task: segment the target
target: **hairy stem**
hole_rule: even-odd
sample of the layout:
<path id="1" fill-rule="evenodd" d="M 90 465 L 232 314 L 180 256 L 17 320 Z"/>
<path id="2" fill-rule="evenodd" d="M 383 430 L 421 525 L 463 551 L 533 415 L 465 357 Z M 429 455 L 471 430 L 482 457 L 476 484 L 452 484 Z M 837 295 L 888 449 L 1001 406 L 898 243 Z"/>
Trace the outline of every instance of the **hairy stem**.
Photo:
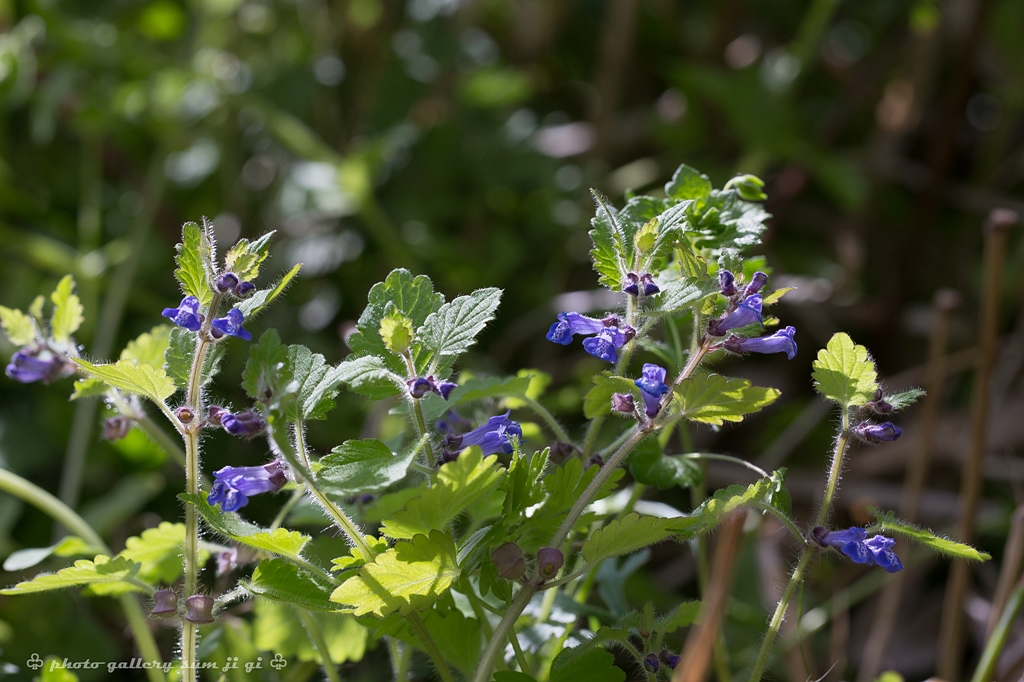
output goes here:
<path id="1" fill-rule="evenodd" d="M 329 682 L 342 682 L 337 669 L 331 660 L 329 650 L 320 627 L 314 616 L 308 610 L 301 608 L 296 608 L 296 611 L 306 630 L 310 640 L 318 654 L 319 654 L 321 665 Z"/>
<path id="2" fill-rule="evenodd" d="M 474 675 L 472 682 L 487 682 L 490 678 L 492 669 L 499 652 L 504 646 L 508 634 L 511 630 L 519 616 L 536 593 L 538 589 L 537 585 L 527 581 L 521 588 L 512 601 L 498 625 L 495 629 L 494 636 L 489 639 Z"/>
<path id="3" fill-rule="evenodd" d="M 406 618 L 410 625 L 413 631 L 421 641 L 443 682 L 455 682 L 452 674 L 436 642 L 430 634 L 422 620 L 416 612 L 412 612 Z"/>
<path id="4" fill-rule="evenodd" d="M 436 463 L 435 455 L 429 440 L 429 435 L 421 406 L 419 400 L 410 395 L 408 399 L 410 407 L 410 411 L 413 415 L 417 436 L 423 441 L 426 462 L 425 460 L 424 464 L 428 469 Z"/>

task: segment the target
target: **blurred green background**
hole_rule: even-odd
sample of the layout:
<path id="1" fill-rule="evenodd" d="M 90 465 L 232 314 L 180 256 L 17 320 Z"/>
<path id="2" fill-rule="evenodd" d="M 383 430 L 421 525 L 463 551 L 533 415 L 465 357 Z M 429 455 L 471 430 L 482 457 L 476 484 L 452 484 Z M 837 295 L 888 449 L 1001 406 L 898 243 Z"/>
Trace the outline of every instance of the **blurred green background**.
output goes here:
<path id="1" fill-rule="evenodd" d="M 0 1 L 0 305 L 22 308 L 70 271 L 79 285 L 88 320 L 77 336 L 87 357 L 110 358 L 180 299 L 171 271 L 181 222 L 208 216 L 224 244 L 277 229 L 268 273 L 305 262 L 299 281 L 252 329 L 279 328 L 286 343 L 305 343 L 336 363 L 370 286 L 396 266 L 427 274 L 450 297 L 487 285 L 507 291 L 498 318 L 464 366 L 496 374 L 534 366 L 554 376 L 545 404 L 570 425 L 579 425 L 581 398 L 598 361 L 542 339 L 560 309 L 607 309 L 589 265 L 590 186 L 620 202 L 628 190 L 656 193 L 680 162 L 702 169 L 719 186 L 739 171 L 764 177 L 773 219 L 763 249 L 774 272 L 772 286 L 798 286 L 777 309 L 785 324 L 797 326 L 801 352 L 791 364 L 774 357 L 729 362 L 726 369 L 783 389 L 781 402 L 745 427 L 694 431 L 697 447 L 740 454 L 765 466 L 790 465 L 797 509 L 814 507 L 832 427 L 810 391 L 810 361 L 835 330 L 846 330 L 874 352 L 883 378 L 908 370 L 891 388 L 920 384 L 935 291 L 951 287 L 964 299 L 951 324 L 954 352 L 975 345 L 983 218 L 994 207 L 1024 208 L 1024 6 L 1019 0 L 694 0 L 96 0 Z M 143 435 L 112 444 L 99 439 L 100 405 L 69 403 L 70 383 L 24 386 L 0 379 L 0 463 L 67 499 L 101 530 L 114 548 L 161 518 L 177 519 L 181 475 Z M 1002 459 L 987 468 L 981 546 L 1000 553 L 1011 508 L 1024 497 L 1022 364 L 1024 241 L 1013 233 L 1003 284 L 1001 328 L 1006 348 L 997 365 L 991 452 Z M 114 602 L 61 595 L 0 599 L 2 660 L 19 664 L 33 651 L 116 660 L 130 652 Z M 972 362 L 969 352 L 949 381 L 922 521 L 943 530 L 954 522 Z M 921 571 L 886 664 L 919 678 L 931 673 L 945 563 Z M 866 502 L 896 508 L 909 444 L 854 453 L 839 517 L 860 523 Z M 761 550 L 749 549 L 727 631 L 739 661 L 757 642 L 773 581 Z M 813 677 L 859 656 L 873 611 L 871 593 L 842 613 L 845 630 L 827 627 L 812 636 L 808 654 Z M 627 593 L 668 603 L 695 592 L 692 557 L 678 547 L 660 547 Z M 372 429 L 383 415 L 344 393 L 328 421 L 314 425 L 310 442 L 321 452 Z M 54 531 L 48 518 L 0 495 L 0 553 L 50 543 Z M 858 568 L 825 563 L 805 598 L 805 608 L 827 601 L 863 576 Z M 262 461 L 259 449 L 218 435 L 206 441 L 204 468 Z M 214 390 L 226 402 L 242 403 L 237 381 L 246 354 L 235 351 Z M 988 604 L 998 564 L 977 568 L 970 598 Z M 280 500 L 257 500 L 245 514 L 268 521 Z M 348 670 L 353 679 L 372 679 L 385 668 L 366 663 Z M 657 498 L 686 510 L 689 494 L 678 491 Z M 711 470 L 711 484 L 722 485 L 743 474 Z M 4 363 L 15 349 L 0 341 Z M 902 424 L 912 436 L 915 411 Z M 784 570 L 788 549 L 775 549 Z"/>

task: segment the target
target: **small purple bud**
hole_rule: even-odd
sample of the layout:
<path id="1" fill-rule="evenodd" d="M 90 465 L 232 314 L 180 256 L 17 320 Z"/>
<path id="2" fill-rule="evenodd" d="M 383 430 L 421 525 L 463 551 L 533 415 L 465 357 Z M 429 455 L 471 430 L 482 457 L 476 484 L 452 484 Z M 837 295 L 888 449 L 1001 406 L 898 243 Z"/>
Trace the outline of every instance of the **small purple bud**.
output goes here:
<path id="1" fill-rule="evenodd" d="M 214 405 L 209 407 L 208 411 L 207 420 L 208 423 L 213 426 L 221 426 L 223 417 L 231 413 L 219 406 Z"/>
<path id="2" fill-rule="evenodd" d="M 602 457 L 595 453 L 589 458 L 587 464 L 588 468 L 595 465 L 599 467 L 603 467 L 605 463 Z"/>
<path id="3" fill-rule="evenodd" d="M 234 414 L 226 412 L 222 414 L 220 419 L 222 427 L 229 433 L 236 436 L 240 436 L 250 439 L 258 435 L 263 432 L 266 426 L 266 422 L 260 414 L 250 409 Z"/>
<path id="4" fill-rule="evenodd" d="M 660 288 L 653 280 L 652 275 L 648 273 L 644 273 L 640 278 L 640 282 L 644 296 L 651 296 L 660 292 Z"/>
<path id="5" fill-rule="evenodd" d="M 610 314 L 601 319 L 601 321 L 605 327 L 621 327 L 622 325 L 621 321 L 618 315 L 614 314 Z"/>
<path id="6" fill-rule="evenodd" d="M 251 282 L 247 281 L 243 281 L 236 286 L 234 292 L 237 297 L 241 298 L 245 298 L 252 294 L 256 290 L 256 286 Z"/>
<path id="7" fill-rule="evenodd" d="M 446 381 L 436 382 L 435 392 L 447 401 L 453 389 L 458 388 L 458 384 Z"/>
<path id="8" fill-rule="evenodd" d="M 902 430 L 891 422 L 885 422 L 882 424 L 872 424 L 865 421 L 856 426 L 851 429 L 852 433 L 857 437 L 868 442 L 875 443 L 886 441 L 895 441 L 901 436 Z"/>
<path id="9" fill-rule="evenodd" d="M 214 603 L 213 598 L 207 595 L 192 595 L 185 600 L 186 604 L 186 608 L 185 619 L 191 622 L 199 624 L 204 624 L 213 622 L 212 610 Z"/>
<path id="10" fill-rule="evenodd" d="M 555 548 L 546 547 L 539 550 L 537 554 L 538 573 L 543 580 L 549 580 L 555 577 L 564 564 L 564 556 L 562 552 Z"/>
<path id="11" fill-rule="evenodd" d="M 133 425 L 133 420 L 124 416 L 115 416 L 104 421 L 103 433 L 102 436 L 105 440 L 112 441 L 116 441 L 125 437 Z"/>
<path id="12" fill-rule="evenodd" d="M 490 556 L 491 560 L 497 568 L 499 577 L 509 580 L 516 580 L 522 577 L 526 570 L 526 566 L 524 556 L 520 547 L 515 542 L 506 542 L 492 552 Z"/>
<path id="13" fill-rule="evenodd" d="M 868 404 L 873 410 L 875 412 L 883 415 L 892 413 L 892 406 L 887 402 L 883 400 L 879 400 Z"/>
<path id="14" fill-rule="evenodd" d="M 637 332 L 635 328 L 629 325 L 622 325 L 619 329 L 624 336 L 624 343 L 628 342 L 634 338 L 635 338 Z"/>
<path id="15" fill-rule="evenodd" d="M 635 414 L 635 402 L 632 394 L 627 394 L 615 393 L 612 397 L 612 410 L 631 415 Z"/>
<path id="16" fill-rule="evenodd" d="M 668 651 L 663 649 L 658 656 L 660 661 L 665 665 L 672 669 L 675 669 L 679 663 L 681 659 L 679 655 L 671 653 Z"/>
<path id="17" fill-rule="evenodd" d="M 374 494 L 364 494 L 360 497 L 360 501 L 363 505 L 368 504 L 374 500 Z"/>
<path id="18" fill-rule="evenodd" d="M 625 277 L 622 290 L 626 293 L 634 297 L 639 295 L 640 291 L 640 278 L 635 272 L 629 272 Z"/>
<path id="19" fill-rule="evenodd" d="M 195 414 L 193 410 L 186 406 L 181 406 L 175 411 L 175 415 L 181 424 L 189 424 L 194 420 Z"/>
<path id="20" fill-rule="evenodd" d="M 177 595 L 174 590 L 168 589 L 162 589 L 155 592 L 153 596 L 155 602 L 150 614 L 157 617 L 168 617 L 177 613 Z"/>
<path id="21" fill-rule="evenodd" d="M 733 297 L 737 292 L 735 285 L 735 277 L 733 273 L 727 270 L 721 270 L 718 274 L 719 287 L 722 294 L 727 297 Z"/>
<path id="22" fill-rule="evenodd" d="M 411 396 L 416 399 L 420 399 L 433 390 L 433 382 L 426 378 L 420 377 L 415 378 L 406 381 Z"/>
<path id="23" fill-rule="evenodd" d="M 649 653 L 644 659 L 644 665 L 653 672 L 657 673 L 660 667 L 659 657 L 653 653 Z"/>
<path id="24" fill-rule="evenodd" d="M 750 296 L 759 292 L 768 284 L 768 277 L 764 272 L 756 271 L 744 291 L 744 296 Z"/>
<path id="25" fill-rule="evenodd" d="M 234 273 L 226 272 L 218 276 L 215 285 L 217 290 L 222 293 L 226 293 L 235 289 L 235 287 L 240 283 L 238 278 Z"/>
<path id="26" fill-rule="evenodd" d="M 441 464 L 452 462 L 456 460 L 460 454 L 460 450 L 449 451 L 451 450 L 446 450 L 442 452 L 441 459 Z"/>

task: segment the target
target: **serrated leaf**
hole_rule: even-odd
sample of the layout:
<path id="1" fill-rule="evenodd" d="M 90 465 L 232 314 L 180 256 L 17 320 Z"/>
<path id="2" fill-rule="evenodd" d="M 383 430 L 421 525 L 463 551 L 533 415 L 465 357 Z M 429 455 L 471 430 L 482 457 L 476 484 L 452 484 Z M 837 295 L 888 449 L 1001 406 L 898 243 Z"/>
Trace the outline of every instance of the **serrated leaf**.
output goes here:
<path id="1" fill-rule="evenodd" d="M 719 289 L 717 281 L 709 277 L 697 280 L 692 280 L 688 278 L 682 278 L 671 280 L 663 285 L 661 293 L 656 295 L 650 300 L 649 309 L 645 307 L 645 314 L 655 317 L 678 314 L 693 307 L 705 298 L 717 293 Z"/>
<path id="2" fill-rule="evenodd" d="M 394 303 L 390 301 L 386 307 L 384 316 L 382 318 L 379 333 L 387 349 L 394 353 L 404 353 L 408 351 L 413 341 L 413 329 L 411 320 L 395 308 Z"/>
<path id="3" fill-rule="evenodd" d="M 236 306 L 243 314 L 246 320 L 254 319 L 288 288 L 301 269 L 303 263 L 297 263 L 271 287 L 257 291 L 244 300 L 238 302 Z"/>
<path id="4" fill-rule="evenodd" d="M 316 472 L 317 487 L 321 490 L 339 497 L 360 493 L 375 493 L 404 478 L 415 453 L 416 448 L 410 448 L 402 455 L 396 455 L 381 441 L 374 439 L 350 440 L 335 448 L 327 455 L 320 460 L 320 469 Z"/>
<path id="5" fill-rule="evenodd" d="M 365 356 L 347 359 L 337 366 L 337 376 L 339 381 L 348 385 L 353 392 L 378 400 L 400 394 L 402 389 L 393 377 L 394 377 L 381 358 L 373 356 Z"/>
<path id="6" fill-rule="evenodd" d="M 679 405 L 682 416 L 689 420 L 721 426 L 725 421 L 736 422 L 742 421 L 745 415 L 753 413 L 774 402 L 781 393 L 777 389 L 752 386 L 747 379 L 728 379 L 722 375 L 697 375 L 684 380 L 674 388 L 675 394 L 675 403 Z"/>
<path id="7" fill-rule="evenodd" d="M 428 316 L 422 326 L 416 330 L 416 366 L 425 372 L 431 361 L 436 366 L 441 356 L 459 356 L 476 343 L 476 337 L 493 318 L 501 300 L 502 290 L 495 288 L 484 288 L 475 291 L 467 296 L 461 296 L 441 306 L 438 311 Z"/>
<path id="8" fill-rule="evenodd" d="M 168 325 L 158 325 L 149 331 L 130 341 L 120 355 L 120 360 L 130 360 L 150 365 L 156 368 L 162 368 L 165 361 L 165 354 L 169 346 L 171 329 Z"/>
<path id="9" fill-rule="evenodd" d="M 553 661 L 551 667 L 550 682 L 579 682 L 583 679 L 587 682 L 624 682 L 626 675 L 624 671 L 614 666 L 615 656 L 601 647 L 594 647 L 590 648 L 578 647 L 581 651 L 574 649 L 564 649 Z"/>
<path id="10" fill-rule="evenodd" d="M 838 403 L 845 408 L 862 405 L 874 399 L 878 387 L 875 366 L 864 346 L 856 345 L 846 333 L 841 332 L 832 336 L 826 348 L 819 351 L 813 366 L 813 377 L 816 389 L 823 397 Z"/>
<path id="11" fill-rule="evenodd" d="M 74 392 L 70 398 L 73 400 L 104 395 L 109 389 L 107 385 L 99 379 L 91 377 L 76 380 L 74 384 Z"/>
<path id="12" fill-rule="evenodd" d="M 258 344 L 250 344 L 249 357 L 242 375 L 242 387 L 250 398 L 275 406 L 280 402 L 285 395 L 296 390 L 297 384 L 292 387 L 292 373 L 288 361 L 288 348 L 281 344 L 278 332 L 274 329 L 269 329 L 261 335 Z"/>
<path id="13" fill-rule="evenodd" d="M 784 493 L 782 469 L 769 477 L 761 479 L 745 487 L 736 485 L 718 490 L 687 517 L 678 517 L 670 520 L 675 522 L 675 529 L 682 534 L 698 535 L 710 531 L 729 513 L 741 507 L 749 507 L 760 508 L 764 506 L 772 506 L 784 515 L 789 510 L 779 509 L 779 498 L 788 499 L 788 494 Z"/>
<path id="14" fill-rule="evenodd" d="M 211 507 L 202 495 L 179 494 L 179 499 L 194 506 L 211 529 L 225 537 L 252 548 L 294 559 L 300 559 L 302 550 L 311 538 L 297 531 L 278 528 L 271 531 L 249 523 L 234 514 L 222 512 L 219 508 Z"/>
<path id="15" fill-rule="evenodd" d="M 377 556 L 373 562 L 364 565 L 355 576 L 351 577 L 335 590 L 331 596 L 332 601 L 353 606 L 356 616 L 372 613 L 382 617 L 396 610 L 405 615 L 428 605 L 445 592 L 459 575 L 454 542 L 450 535 L 434 530 L 428 535 L 418 534 L 409 541 L 399 542 L 391 549 Z"/>
<path id="16" fill-rule="evenodd" d="M 584 398 L 584 414 L 587 419 L 593 419 L 598 416 L 610 413 L 612 396 L 616 393 L 631 394 L 638 405 L 642 405 L 642 396 L 633 381 L 627 378 L 619 376 L 614 376 L 607 370 L 593 376 L 594 386 L 587 392 Z"/>
<path id="17" fill-rule="evenodd" d="M 776 289 L 771 292 L 764 295 L 762 301 L 762 307 L 768 307 L 776 303 L 787 293 L 796 289 L 795 287 L 785 287 Z"/>
<path id="18" fill-rule="evenodd" d="M 90 545 L 84 540 L 76 536 L 66 536 L 57 543 L 48 547 L 38 548 L 26 548 L 12 552 L 4 561 L 2 567 L 4 571 L 13 572 L 21 571 L 36 565 L 53 555 L 62 557 L 81 556 L 95 556 L 101 552 L 100 548 Z"/>
<path id="19" fill-rule="evenodd" d="M 225 263 L 227 270 L 233 272 L 242 281 L 251 281 L 258 276 L 262 264 L 266 259 L 269 252 L 269 244 L 274 231 L 265 234 L 253 243 L 244 238 L 239 240 L 225 255 Z"/>
<path id="20" fill-rule="evenodd" d="M 582 552 L 584 559 L 593 564 L 607 558 L 615 557 L 634 552 L 642 548 L 662 541 L 675 534 L 673 521 L 669 519 L 647 516 L 642 517 L 635 512 L 631 512 L 621 519 L 614 520 L 597 530 L 583 543 Z"/>
<path id="21" fill-rule="evenodd" d="M 592 229 L 589 234 L 595 247 L 590 252 L 594 269 L 599 274 L 599 283 L 614 291 L 619 291 L 624 270 L 621 242 L 621 231 L 618 225 L 618 214 L 607 198 L 595 190 L 590 190 L 596 204 L 596 215 L 591 221 Z"/>
<path id="22" fill-rule="evenodd" d="M 626 461 L 631 474 L 637 482 L 646 485 L 653 485 L 663 490 L 677 486 L 687 488 L 700 484 L 702 477 L 700 467 L 691 460 L 676 456 L 664 455 L 656 434 L 643 439 L 629 456 Z"/>
<path id="23" fill-rule="evenodd" d="M 641 255 L 645 255 L 652 250 L 658 239 L 659 230 L 657 220 L 653 220 L 648 222 L 639 230 L 634 235 L 634 245 L 637 251 Z"/>
<path id="24" fill-rule="evenodd" d="M 706 279 L 708 274 L 707 264 L 703 257 L 692 250 L 688 244 L 678 243 L 675 246 L 676 259 L 675 263 L 684 279 L 697 281 Z"/>
<path id="25" fill-rule="evenodd" d="M 178 266 L 174 273 L 186 296 L 195 296 L 204 307 L 212 301 L 213 295 L 210 282 L 212 273 L 212 243 L 206 229 L 192 222 L 183 224 L 182 241 L 176 247 L 177 252 L 176 261 Z"/>
<path id="26" fill-rule="evenodd" d="M 657 621 L 656 626 L 657 630 L 665 634 L 669 634 L 683 627 L 686 627 L 696 622 L 702 603 L 699 601 L 687 601 L 680 604 Z"/>
<path id="27" fill-rule="evenodd" d="M 175 383 L 162 368 L 157 368 L 147 364 L 142 364 L 129 360 L 120 360 L 114 364 L 96 365 L 77 358 L 73 361 L 92 376 L 103 381 L 106 385 L 145 397 L 156 403 L 164 403 L 176 390 Z"/>
<path id="28" fill-rule="evenodd" d="M 51 334 L 56 341 L 63 343 L 68 342 L 71 336 L 80 326 L 84 320 L 84 309 L 78 296 L 74 294 L 75 283 L 72 275 L 65 275 L 60 281 L 51 296 L 54 308 L 51 318 Z"/>
<path id="29" fill-rule="evenodd" d="M 142 588 L 125 581 L 133 578 L 138 568 L 137 564 L 125 558 L 111 558 L 104 555 L 97 555 L 94 560 L 77 560 L 73 566 L 62 569 L 56 573 L 38 575 L 28 581 L 21 582 L 10 588 L 0 590 L 0 594 L 7 595 L 26 594 L 82 586 L 95 586 L 103 584 L 117 584 L 117 592 L 134 591 L 141 591 Z"/>
<path id="30" fill-rule="evenodd" d="M 368 557 L 356 546 L 349 547 L 349 554 L 332 559 L 331 571 L 346 571 L 356 569 L 367 563 Z M 369 536 L 364 536 L 364 539 L 374 554 L 379 554 L 388 550 L 389 545 L 386 539 Z"/>
<path id="31" fill-rule="evenodd" d="M 887 395 L 883 398 L 891 406 L 892 411 L 896 412 L 904 410 L 916 403 L 919 399 L 926 395 L 925 391 L 919 388 L 912 388 L 905 391 L 892 395 Z"/>
<path id="32" fill-rule="evenodd" d="M 11 343 L 18 346 L 28 345 L 36 340 L 36 326 L 33 318 L 19 310 L 0 306 L 0 323 Z"/>
<path id="33" fill-rule="evenodd" d="M 243 583 L 244 587 L 251 593 L 277 601 L 297 605 L 303 608 L 325 611 L 340 611 L 339 606 L 330 600 L 331 589 L 322 586 L 307 573 L 298 569 L 295 565 L 282 559 L 265 559 L 258 564 L 249 581 Z"/>
<path id="34" fill-rule="evenodd" d="M 295 394 L 296 400 L 288 404 L 286 412 L 292 420 L 317 420 L 325 418 L 326 414 L 335 406 L 334 399 L 348 370 L 339 366 L 328 365 L 322 355 L 313 353 L 306 347 L 299 345 L 288 346 L 288 364 L 297 387 Z"/>
<path id="35" fill-rule="evenodd" d="M 466 450 L 455 460 L 440 467 L 430 488 L 424 489 L 421 495 L 410 500 L 403 509 L 384 521 L 381 533 L 395 539 L 410 538 L 417 534 L 446 528 L 448 523 L 492 490 L 499 486 L 507 473 L 498 463 L 496 454 L 483 458 L 479 448 L 474 447 Z"/>
<path id="36" fill-rule="evenodd" d="M 902 536 L 921 544 L 935 552 L 956 558 L 971 561 L 987 561 L 991 559 L 991 555 L 980 551 L 969 545 L 957 542 L 951 539 L 936 535 L 933 532 L 897 518 L 892 512 L 882 512 L 870 506 L 868 511 L 877 521 L 871 528 L 885 534 Z"/>
<path id="37" fill-rule="evenodd" d="M 695 200 L 707 198 L 711 194 L 712 184 L 709 177 L 683 163 L 675 172 L 672 178 L 665 186 L 665 192 L 671 198 L 684 200 L 688 199 Z"/>
<path id="38" fill-rule="evenodd" d="M 148 583 L 154 584 L 158 583 L 171 584 L 181 575 L 183 570 L 182 557 L 185 538 L 185 524 L 164 521 L 156 527 L 143 531 L 140 536 L 129 537 L 125 543 L 125 549 L 117 555 L 140 564 L 138 577 Z M 199 564 L 204 564 L 209 555 L 207 551 L 201 549 Z"/>
<path id="39" fill-rule="evenodd" d="M 179 389 L 187 389 L 194 355 L 196 351 L 197 334 L 179 327 L 174 327 L 170 332 L 167 350 L 164 355 L 164 366 L 168 375 Z M 216 377 L 220 369 L 220 363 L 224 356 L 227 346 L 222 343 L 214 343 L 207 347 L 200 379 L 200 386 L 205 387 Z"/>
<path id="40" fill-rule="evenodd" d="M 506 492 L 501 516 L 506 520 L 524 511 L 529 507 L 541 501 L 544 497 L 543 476 L 551 450 L 547 448 L 530 456 L 519 453 L 513 453 L 513 458 L 509 465 L 508 475 L 502 488 Z"/>

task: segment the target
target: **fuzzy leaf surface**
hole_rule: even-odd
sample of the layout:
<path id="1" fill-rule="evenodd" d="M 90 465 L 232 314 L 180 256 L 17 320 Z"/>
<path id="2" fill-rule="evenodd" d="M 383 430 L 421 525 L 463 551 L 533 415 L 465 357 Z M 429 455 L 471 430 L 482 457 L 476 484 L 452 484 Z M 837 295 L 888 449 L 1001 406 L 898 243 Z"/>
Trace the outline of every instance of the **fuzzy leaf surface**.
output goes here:
<path id="1" fill-rule="evenodd" d="M 675 402 L 680 406 L 682 416 L 689 420 L 721 426 L 726 421 L 739 422 L 747 415 L 758 411 L 774 402 L 781 393 L 777 389 L 753 386 L 747 379 L 729 379 L 718 374 L 702 375 L 687 378 L 674 388 L 676 398 Z"/>
<path id="2" fill-rule="evenodd" d="M 265 559 L 258 564 L 249 581 L 242 584 L 253 594 L 278 601 L 297 605 L 303 608 L 313 609 L 321 611 L 340 611 L 339 606 L 330 600 L 330 589 L 320 585 L 308 573 L 299 570 L 297 566 L 282 559 Z"/>
<path id="3" fill-rule="evenodd" d="M 12 345 L 23 346 L 32 343 L 36 336 L 36 326 L 32 317 L 19 310 L 0 306 L 0 323 Z"/>
<path id="4" fill-rule="evenodd" d="M 873 527 L 885 534 L 903 536 L 938 553 L 955 558 L 971 561 L 987 561 L 991 559 L 991 555 L 980 551 L 969 545 L 936 535 L 933 532 L 897 518 L 892 512 L 882 512 L 872 507 L 867 510 L 875 517 L 876 521 Z"/>
<path id="5" fill-rule="evenodd" d="M 54 307 L 51 319 L 51 334 L 56 341 L 64 343 L 68 342 L 71 336 L 80 326 L 84 320 L 84 309 L 78 296 L 74 293 L 75 283 L 72 275 L 65 275 L 59 282 L 51 297 Z"/>
<path id="6" fill-rule="evenodd" d="M 73 360 L 84 370 L 94 377 L 103 381 L 106 385 L 145 397 L 156 403 L 164 403 L 176 390 L 176 384 L 163 369 L 129 360 L 120 360 L 113 364 L 96 365 L 77 358 Z"/>
<path id="7" fill-rule="evenodd" d="M 301 552 L 311 538 L 299 532 L 278 528 L 272 531 L 249 523 L 232 513 L 226 513 L 208 504 L 204 496 L 187 494 L 180 494 L 179 498 L 195 507 L 210 528 L 225 537 L 252 548 L 295 559 L 301 558 Z"/>
<path id="8" fill-rule="evenodd" d="M 319 461 L 321 466 L 316 475 L 318 488 L 333 495 L 341 497 L 361 493 L 375 493 L 404 478 L 415 453 L 415 448 L 409 448 L 404 455 L 396 455 L 382 442 L 376 439 L 350 440 L 335 448 Z"/>
<path id="9" fill-rule="evenodd" d="M 82 586 L 110 585 L 116 592 L 141 591 L 139 587 L 125 581 L 134 577 L 139 565 L 125 558 L 111 558 L 104 555 L 97 555 L 94 560 L 78 560 L 71 566 L 54 573 L 41 574 L 28 581 L 21 582 L 10 588 L 0 590 L 0 594 L 7 595 L 26 594 Z"/>
<path id="10" fill-rule="evenodd" d="M 855 344 L 847 333 L 839 332 L 831 338 L 825 349 L 819 350 L 817 357 L 813 364 L 813 377 L 816 390 L 824 397 L 839 404 L 845 408 L 862 405 L 874 399 L 878 387 L 875 366 L 864 346 Z"/>
<path id="11" fill-rule="evenodd" d="M 212 301 L 213 295 L 210 283 L 210 275 L 212 271 L 212 244 L 206 229 L 192 222 L 188 222 L 183 226 L 182 241 L 176 247 L 177 253 L 176 260 L 178 268 L 173 272 L 186 296 L 195 296 L 204 307 Z"/>

